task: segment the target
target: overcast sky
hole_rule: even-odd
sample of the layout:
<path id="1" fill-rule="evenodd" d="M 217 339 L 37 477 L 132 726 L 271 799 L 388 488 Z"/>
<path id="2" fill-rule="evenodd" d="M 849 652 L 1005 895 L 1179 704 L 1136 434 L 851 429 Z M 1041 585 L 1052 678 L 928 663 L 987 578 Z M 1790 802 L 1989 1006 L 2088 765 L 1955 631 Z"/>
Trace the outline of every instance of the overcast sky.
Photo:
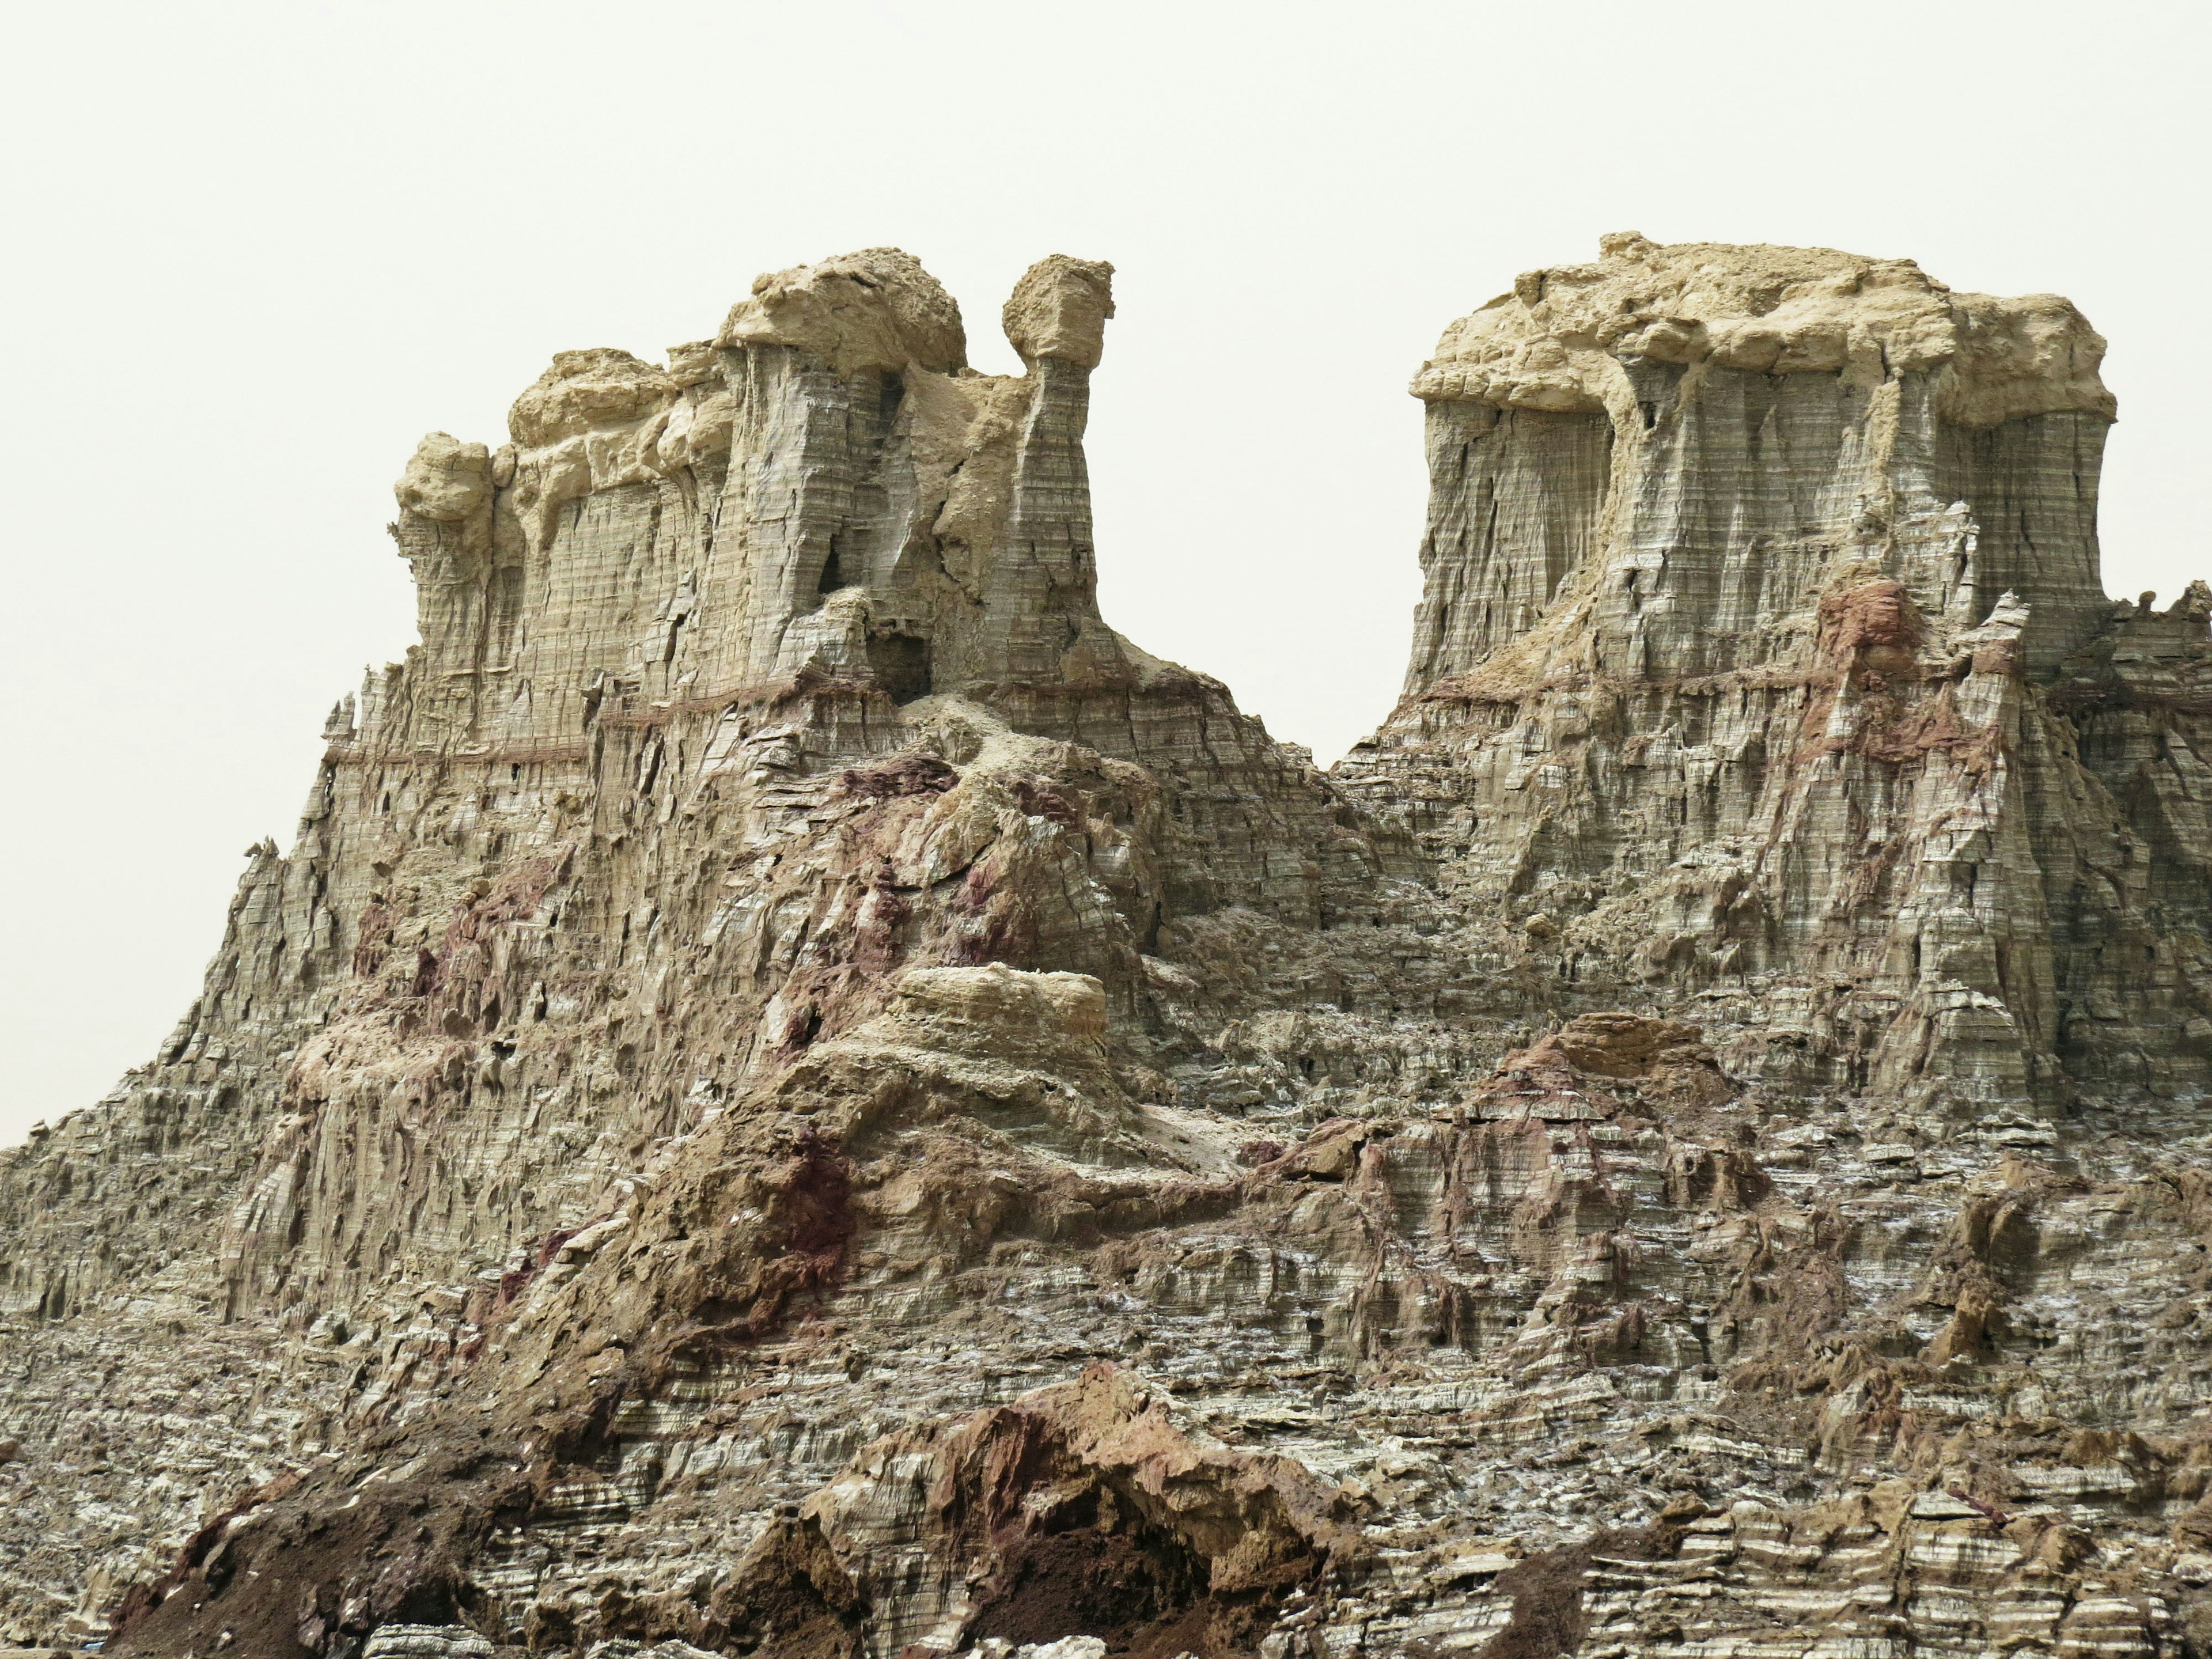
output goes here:
<path id="1" fill-rule="evenodd" d="M 80 3 L 18 9 L 6 54 L 5 465 L 4 999 L 0 1009 L 0 1142 L 94 1099 L 150 1052 L 193 997 L 249 843 L 291 838 L 330 704 L 412 637 L 410 582 L 385 533 L 391 481 L 424 430 L 499 442 L 506 405 L 559 349 L 613 344 L 647 355 L 709 333 L 757 273 L 872 244 L 914 252 L 962 301 L 978 367 L 1013 369 L 997 309 L 1025 264 L 1050 251 L 1113 260 L 1119 309 L 1096 386 L 1091 447 L 1106 617 L 1148 649 L 1222 676 L 1274 732 L 1333 757 L 1387 712 L 1404 665 L 1424 485 L 1419 409 L 1404 387 L 1443 325 L 1534 266 L 1594 258 L 1598 235 L 1819 244 L 1913 258 L 1955 288 L 2070 295 L 2112 342 L 2106 373 L 2121 403 L 2103 495 L 2107 587 L 2126 594 L 2209 573 L 2200 460 L 2206 364 L 2206 29 L 2195 6 L 2008 3 L 1149 5 L 555 3 Z"/>

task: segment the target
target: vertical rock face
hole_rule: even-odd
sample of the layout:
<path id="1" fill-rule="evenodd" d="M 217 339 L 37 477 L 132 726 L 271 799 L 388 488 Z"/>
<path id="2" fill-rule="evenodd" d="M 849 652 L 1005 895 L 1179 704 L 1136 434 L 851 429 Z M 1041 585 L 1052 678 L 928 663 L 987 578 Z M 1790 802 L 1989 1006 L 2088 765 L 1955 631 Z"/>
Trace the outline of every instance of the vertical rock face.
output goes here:
<path id="1" fill-rule="evenodd" d="M 958 307 L 907 254 L 872 250 L 760 279 L 713 341 L 674 348 L 663 367 L 609 349 L 562 353 L 514 404 L 504 447 L 426 437 L 398 481 L 395 539 L 417 583 L 421 643 L 334 710 L 295 847 L 255 848 L 204 995 L 157 1057 L 106 1102 L 11 1153 L 0 1194 L 0 1304 L 27 1334 L 11 1411 L 48 1456 L 17 1512 L 27 1566 L 10 1588 L 9 1630 L 28 1639 L 68 1613 L 91 1620 L 217 1507 L 374 1422 L 418 1412 L 529 1285 L 574 1267 L 601 1221 L 714 1117 L 829 1038 L 878 1012 L 910 969 L 988 963 L 1079 971 L 1115 1019 L 1115 1064 L 1140 1094 L 1166 1089 L 1153 981 L 1188 983 L 1158 957 L 1182 930 L 1380 922 L 1386 864 L 1415 865 L 1403 838 L 1364 824 L 1302 752 L 1279 749 L 1214 682 L 1138 652 L 1099 619 L 1082 434 L 1111 302 L 1110 266 L 1055 256 L 1024 276 L 1006 312 L 1026 374 L 990 378 L 967 368 Z M 62 1522 L 78 1437 L 133 1525 Z M 240 1431 L 191 1437 L 185 1476 L 143 1413 L 198 1419 L 198 1398 Z M 1261 957 L 1213 1000 L 1251 1001 L 1273 964 Z"/>
<path id="2" fill-rule="evenodd" d="M 422 644 L 332 713 L 324 764 L 292 856 L 256 851 L 206 997 L 126 1100 L 134 1147 L 209 1141 L 272 1113 L 298 1118 L 299 1148 L 229 1218 L 231 1278 L 252 1279 L 273 1229 L 283 1267 L 352 1278 L 560 1212 L 555 1189 L 592 1188 L 623 1162 L 580 1169 L 567 1149 L 517 1144 L 550 1089 L 599 1134 L 605 1115 L 578 1096 L 618 1095 L 622 1136 L 674 1126 L 702 1079 L 718 1092 L 798 1050 L 853 984 L 915 959 L 1030 961 L 1041 949 L 1101 975 L 1130 1006 L 1144 950 L 1176 916 L 1233 904 L 1310 922 L 1333 902 L 1368 908 L 1379 854 L 1320 774 L 1272 744 L 1214 683 L 1138 653 L 1098 618 L 1081 437 L 1111 268 L 1058 258 L 1029 273 L 1007 310 L 1031 374 L 996 379 L 965 370 L 958 309 L 908 255 L 875 250 L 760 280 L 714 346 L 677 347 L 666 371 L 613 350 L 566 352 L 516 403 L 500 451 L 430 435 L 399 480 L 396 539 L 417 581 Z M 103 1285 L 115 1247 L 102 1220 L 77 1249 L 15 1257 L 7 1293 L 16 1308 L 63 1313 Z M 369 1154 L 355 1114 L 328 1115 L 331 1090 L 394 1103 L 400 1140 Z M 960 780 L 1003 765 L 1023 828 L 1012 843 Z M 318 1247 L 294 1226 L 310 1191 L 356 1210 Z M 1049 892 L 1000 896 L 978 858 L 1051 871 Z M 654 1035 L 675 1007 L 713 1004 L 712 1034 L 663 1047 Z M 418 1182 L 441 1218 L 390 1212 L 392 1181 Z M 26 1218 L 33 1231 L 87 1226 L 81 1200 Z M 313 1168 L 325 1132 L 344 1138 L 347 1173 Z M 1091 792 L 1060 801 L 1035 774 Z"/>
<path id="3" fill-rule="evenodd" d="M 514 405 L 510 444 L 494 455 L 436 434 L 425 441 L 402 483 L 399 538 L 422 593 L 425 666 L 447 679 L 434 736 L 501 746 L 569 742 L 597 702 L 706 702 L 811 683 L 882 691 L 895 702 L 1006 683 L 1098 690 L 1135 685 L 1140 659 L 1099 620 L 1081 437 L 1109 293 L 1110 267 L 1059 258 L 1030 271 L 1009 307 L 1031 366 L 1025 377 L 990 377 L 967 370 L 959 311 L 916 262 L 896 250 L 874 250 L 761 279 L 714 341 L 675 348 L 665 371 L 617 351 L 566 352 Z"/>
<path id="4" fill-rule="evenodd" d="M 1632 234 L 1606 238 L 1599 264 L 1526 273 L 1510 293 L 1452 325 L 1413 388 L 1428 404 L 1434 495 L 1409 692 L 1468 670 L 1531 630 L 1574 574 L 1595 635 L 1595 668 L 1615 675 L 1690 678 L 1766 664 L 1784 654 L 1820 592 L 1842 581 L 1884 575 L 1906 583 L 1919 610 L 1969 628 L 2009 592 L 2032 610 L 2023 652 L 2032 670 L 2048 670 L 2099 628 L 2105 613 L 2094 532 L 2097 467 L 2113 406 L 2097 374 L 2105 343 L 2063 299 L 1956 295 L 1908 261 L 1875 261 L 1821 250 L 1655 245 Z"/>
<path id="5" fill-rule="evenodd" d="M 1082 435 L 1112 306 L 1110 266 L 1054 255 L 1025 274 L 1002 313 L 1023 375 L 969 370 L 959 308 L 909 256 L 878 248 L 761 278 L 715 334 L 652 364 L 614 349 L 566 352 L 515 402 L 505 446 L 426 438 L 396 487 L 422 640 L 335 713 L 295 845 L 254 849 L 203 996 L 154 1062 L 0 1164 L 0 1638 L 44 1641 L 110 1628 L 114 1652 L 1079 1659 L 1652 1651 L 2193 1653 L 2212 1638 L 2206 1084 L 2212 1048 L 2212 588 L 2160 611 L 2102 598 L 2094 538 L 2102 343 L 2064 301 L 1956 295 L 1905 262 L 1615 238 L 1454 325 L 1420 376 L 1434 489 L 1407 696 L 1332 776 L 1267 737 L 1212 679 L 1146 656 L 1100 619 Z"/>
<path id="6" fill-rule="evenodd" d="M 2112 405 L 2096 374 L 2104 343 L 2065 301 L 1954 295 L 1911 265 L 1813 250 L 1662 246 L 1619 235 L 1595 264 L 1526 274 L 1511 293 L 1453 325 L 1413 386 L 1428 404 L 1432 507 L 1407 700 L 1346 769 L 1357 793 L 1418 829 L 1447 873 L 1526 932 L 1531 951 L 1571 981 L 1689 993 L 1741 1035 L 1736 1063 L 1778 1081 L 1857 1083 L 1969 1115 L 2024 1099 L 2051 1110 L 2087 1081 L 2203 1086 L 2202 1009 L 2182 987 L 2200 936 L 2195 908 L 2145 905 L 2132 851 L 2149 832 L 2067 713 L 2094 700 L 2075 655 L 2119 624 L 2098 582 L 2094 524 L 2098 459 Z M 2200 729 L 2179 708 L 2163 723 L 2190 757 Z M 2169 836 L 2191 891 L 2212 872 Z"/>

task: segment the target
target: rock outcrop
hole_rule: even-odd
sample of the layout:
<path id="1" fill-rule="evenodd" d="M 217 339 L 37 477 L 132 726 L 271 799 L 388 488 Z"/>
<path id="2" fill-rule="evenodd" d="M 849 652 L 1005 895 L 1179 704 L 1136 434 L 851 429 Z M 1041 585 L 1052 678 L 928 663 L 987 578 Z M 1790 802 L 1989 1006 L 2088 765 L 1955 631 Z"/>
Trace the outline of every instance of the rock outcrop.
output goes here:
<path id="1" fill-rule="evenodd" d="M 426 438 L 397 487 L 422 643 L 337 710 L 295 846 L 254 849 L 204 994 L 152 1065 L 0 1164 L 0 1638 L 52 1641 L 111 1628 L 117 1653 L 1100 1657 L 1904 1653 L 1918 1648 L 2182 1655 L 2212 1643 L 2212 1117 L 2211 589 L 2160 611 L 2102 597 L 2094 532 L 2103 343 L 2064 301 L 1955 295 L 1905 262 L 1620 238 L 1455 323 L 1422 373 L 1434 493 L 1407 696 L 1333 775 L 1268 736 L 1213 680 L 1145 655 L 1100 618 L 1082 436 L 1111 304 L 1110 266 L 1055 256 L 1030 269 L 1004 309 L 1023 375 L 971 371 L 959 308 L 910 257 L 878 249 L 762 278 L 714 336 L 652 364 L 611 349 L 566 353 L 515 404 L 505 447 Z"/>
<path id="2" fill-rule="evenodd" d="M 2208 1079 L 2203 949 L 2207 842 L 2167 828 L 2211 731 L 2133 641 L 2144 621 L 2101 596 L 2094 532 L 2097 462 L 2112 404 L 2096 378 L 2103 343 L 2065 301 L 1953 295 L 1910 264 L 1804 250 L 1668 247 L 1614 236 L 1598 264 L 1524 276 L 1512 293 L 1453 326 L 1414 386 L 1427 403 L 1433 491 L 1413 665 L 1404 703 L 1343 769 L 1353 793 L 1409 826 L 1483 916 L 1518 927 L 1545 969 L 1614 998 L 1646 985 L 1698 998 L 1702 1018 L 1741 1033 L 1732 1063 L 1779 1085 L 1839 1085 L 1966 1117 L 2024 1101 L 2055 1111 L 2081 1085 L 2201 1091 Z M 2202 660 L 2204 598 L 2193 589 L 2172 615 L 2173 648 Z M 2159 709 L 2131 740 L 2103 735 L 2119 705 Z M 2154 863 L 2172 878 L 2171 902 L 2147 889 Z"/>

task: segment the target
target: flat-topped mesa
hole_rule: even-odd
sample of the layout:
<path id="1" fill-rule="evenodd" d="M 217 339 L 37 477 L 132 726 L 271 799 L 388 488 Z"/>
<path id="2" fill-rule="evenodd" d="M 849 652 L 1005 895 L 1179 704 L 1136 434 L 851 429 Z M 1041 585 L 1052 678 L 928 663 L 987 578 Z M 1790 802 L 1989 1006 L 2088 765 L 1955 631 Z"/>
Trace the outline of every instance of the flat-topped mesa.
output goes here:
<path id="1" fill-rule="evenodd" d="M 1407 690 L 1416 694 L 1538 629 L 1548 610 L 1595 627 L 1595 668 L 1609 676 L 1673 678 L 1724 672 L 1810 651 L 1822 591 L 1884 577 L 1904 583 L 1921 612 L 1973 626 L 2009 591 L 2030 606 L 2023 650 L 2030 672 L 2049 673 L 2104 616 L 2095 534 L 2096 475 L 2114 404 L 2098 375 L 2105 343 L 2065 299 L 1955 294 L 1907 261 L 1765 246 L 1660 245 L 1626 233 L 1603 238 L 1598 263 L 1526 272 L 1510 292 L 1450 325 L 1411 389 L 1427 403 L 1434 495 L 1423 559 L 1427 577 Z"/>
<path id="2" fill-rule="evenodd" d="M 2105 343 L 2066 300 L 1954 294 L 1911 264 L 1819 250 L 1654 243 L 1620 234 L 1593 264 L 1526 273 L 1510 293 L 1451 325 L 1412 387 L 1426 403 L 1431 495 L 1407 699 L 1339 772 L 1352 791 L 1417 833 L 1458 891 L 1504 924 L 1508 946 L 1601 999 L 1650 984 L 1736 1009 L 1735 1066 L 1775 1081 L 1838 1083 L 1960 1112 L 2062 1104 L 2070 1090 L 2142 1078 L 2165 1092 L 2205 1087 L 2208 1021 L 2181 985 L 2212 849 L 2163 754 L 2190 756 L 2203 740 L 2194 690 L 2212 665 L 2201 619 L 2148 620 L 2102 595 L 2095 531 L 2097 466 L 2113 402 L 2097 376 Z M 2115 939 L 2140 927 L 2152 972 L 2121 971 Z M 2171 882 L 2139 866 L 2137 847 L 2157 846 Z"/>
<path id="3" fill-rule="evenodd" d="M 1112 687 L 1153 667 L 1100 621 L 1083 441 L 1089 382 L 1112 308 L 1109 265 L 1054 255 L 1024 274 L 1006 308 L 1007 334 L 1029 366 L 1024 376 L 984 376 L 968 368 L 959 307 L 915 259 L 896 249 L 872 249 L 760 277 L 713 340 L 673 348 L 665 368 L 612 349 L 564 352 L 513 407 L 509 444 L 495 454 L 437 433 L 427 438 L 400 483 L 397 538 L 417 570 L 423 649 L 440 676 L 434 697 L 409 700 L 407 747 L 456 741 L 524 750 L 578 734 L 588 708 L 696 701 L 813 682 L 878 690 L 895 699 L 999 686 Z"/>

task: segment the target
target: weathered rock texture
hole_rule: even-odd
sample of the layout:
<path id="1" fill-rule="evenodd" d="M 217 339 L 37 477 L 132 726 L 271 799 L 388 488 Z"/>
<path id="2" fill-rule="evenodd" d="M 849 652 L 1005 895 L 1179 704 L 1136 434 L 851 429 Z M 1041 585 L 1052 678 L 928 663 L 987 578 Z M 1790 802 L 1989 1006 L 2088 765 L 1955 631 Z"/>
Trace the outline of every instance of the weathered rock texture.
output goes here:
<path id="1" fill-rule="evenodd" d="M 154 1063 L 0 1165 L 0 1638 L 44 1641 L 107 1627 L 131 1654 L 904 1656 L 1743 1655 L 2194 1654 L 2212 1644 L 2212 590 L 2159 611 L 2102 598 L 2094 536 L 2102 343 L 2064 301 L 1955 295 L 1905 262 L 1619 238 L 1456 323 L 1422 374 L 1434 491 L 1407 695 L 1333 776 L 1273 740 L 1212 680 L 1146 656 L 1100 620 L 1081 436 L 1111 304 L 1110 267 L 1055 256 L 1027 273 L 1004 311 L 1024 375 L 969 371 L 957 307 L 906 254 L 876 249 L 761 279 L 716 335 L 653 365 L 611 349 L 566 353 L 516 402 L 505 447 L 427 438 L 398 486 L 422 642 L 337 711 L 295 848 L 256 848 L 204 996 Z"/>

